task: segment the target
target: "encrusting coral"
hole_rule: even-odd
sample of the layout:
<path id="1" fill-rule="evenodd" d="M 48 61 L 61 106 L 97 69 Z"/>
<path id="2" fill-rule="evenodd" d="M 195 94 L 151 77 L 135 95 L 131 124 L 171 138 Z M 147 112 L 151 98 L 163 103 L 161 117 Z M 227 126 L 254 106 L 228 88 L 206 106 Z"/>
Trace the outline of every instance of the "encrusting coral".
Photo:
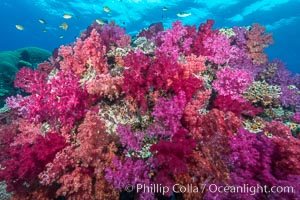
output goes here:
<path id="1" fill-rule="evenodd" d="M 179 196 L 172 191 L 173 184 L 192 185 L 198 188 L 198 192 L 182 192 L 184 199 L 300 199 L 300 140 L 299 132 L 300 114 L 300 84 L 299 76 L 292 76 L 279 60 L 268 61 L 263 49 L 273 42 L 271 34 L 265 33 L 265 28 L 256 24 L 249 27 L 235 27 L 227 29 L 213 29 L 214 20 L 209 20 L 198 28 L 194 26 L 185 26 L 179 21 L 173 23 L 171 29 L 164 29 L 161 23 L 152 24 L 147 30 L 143 30 L 133 41 L 125 31 L 113 22 L 102 25 L 95 22 L 72 44 L 59 47 L 48 61 L 40 64 L 35 70 L 23 66 L 16 75 L 15 86 L 28 94 L 7 97 L 7 109 L 0 113 L 0 168 L 0 181 L 5 184 L 13 199 L 53 199 L 58 198 L 99 200 L 118 199 L 127 192 L 136 198 L 148 200 Z M 212 184 L 219 186 L 247 184 L 253 186 L 258 184 L 269 189 L 273 186 L 292 186 L 294 193 L 222 193 L 212 193 L 202 186 Z M 139 189 L 139 184 L 169 186 L 169 192 L 156 191 L 144 192 Z"/>

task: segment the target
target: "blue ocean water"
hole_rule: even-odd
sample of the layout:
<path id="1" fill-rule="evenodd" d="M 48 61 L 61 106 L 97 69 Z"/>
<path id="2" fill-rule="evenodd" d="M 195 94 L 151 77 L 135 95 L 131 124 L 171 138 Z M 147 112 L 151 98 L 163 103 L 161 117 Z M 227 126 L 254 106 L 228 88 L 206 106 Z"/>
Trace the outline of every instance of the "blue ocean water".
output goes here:
<path id="1" fill-rule="evenodd" d="M 267 32 L 272 32 L 275 43 L 266 50 L 270 59 L 279 58 L 285 63 L 290 70 L 296 73 L 300 73 L 300 53 L 299 49 L 300 43 L 300 0 L 261 0 L 257 1 L 247 0 L 234 0 L 230 1 L 216 0 L 133 0 L 107 0 L 103 1 L 89 0 L 71 0 L 67 1 L 49 0 L 1 0 L 0 5 L 1 30 L 0 35 L 0 51 L 11 50 L 28 46 L 35 46 L 52 51 L 55 47 L 73 42 L 80 32 L 97 19 L 105 21 L 109 21 L 113 20 L 122 27 L 124 27 L 129 34 L 134 35 L 143 28 L 147 27 L 152 23 L 162 21 L 165 27 L 170 27 L 171 23 L 176 20 L 180 20 L 186 25 L 198 25 L 206 21 L 206 19 L 215 19 L 215 24 L 214 28 L 238 26 L 247 26 L 253 23 L 259 23 L 267 27 Z M 66 21 L 69 30 L 64 30 L 59 26 Z M 73 17 L 69 19 L 62 18 L 64 14 L 69 14 Z M 22 26 L 23 31 L 16 28 L 17 24 Z M 189 16 L 181 17 L 177 15 L 184 13 Z M 45 23 L 38 22 L 41 18 Z M 104 11 L 104 7 L 109 8 Z"/>

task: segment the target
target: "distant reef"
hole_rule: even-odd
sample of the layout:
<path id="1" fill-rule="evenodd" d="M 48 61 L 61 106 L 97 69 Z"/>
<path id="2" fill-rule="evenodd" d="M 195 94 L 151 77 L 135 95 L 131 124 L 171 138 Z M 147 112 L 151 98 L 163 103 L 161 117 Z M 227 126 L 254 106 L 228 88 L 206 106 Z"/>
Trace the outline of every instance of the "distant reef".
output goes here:
<path id="1" fill-rule="evenodd" d="M 27 47 L 23 48 L 17 49 L 13 51 L 4 51 L 0 52 L 0 106 L 3 106 L 6 97 L 7 97 L 16 93 L 16 91 L 14 88 L 14 80 L 16 72 L 22 67 L 24 66 L 34 68 L 40 63 L 46 60 L 51 56 L 51 52 L 37 47 Z"/>

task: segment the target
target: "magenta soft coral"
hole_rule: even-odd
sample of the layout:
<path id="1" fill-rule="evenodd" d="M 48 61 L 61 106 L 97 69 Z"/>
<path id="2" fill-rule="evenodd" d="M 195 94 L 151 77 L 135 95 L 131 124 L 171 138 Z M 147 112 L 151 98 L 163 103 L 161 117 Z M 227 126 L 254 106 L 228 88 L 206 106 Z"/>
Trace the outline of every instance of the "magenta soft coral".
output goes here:
<path id="1" fill-rule="evenodd" d="M 132 131 L 130 127 L 122 124 L 119 124 L 117 130 L 118 136 L 120 137 L 120 141 L 123 146 L 124 149 L 126 154 L 127 150 L 133 150 L 138 151 L 140 150 L 142 146 L 142 142 L 145 135 L 144 133 L 139 131 L 135 132 Z"/>
<path id="2" fill-rule="evenodd" d="M 271 163 L 272 163 L 271 157 L 273 153 L 274 148 L 270 140 L 265 136 L 261 133 L 255 134 L 249 132 L 241 128 L 236 135 L 231 135 L 229 142 L 230 150 L 230 154 L 227 160 L 231 171 L 229 183 L 231 185 L 237 185 L 239 186 L 245 184 L 245 183 L 250 186 L 255 186 L 259 185 L 268 187 L 271 186 L 276 185 L 276 178 L 273 176 L 272 171 Z M 222 195 L 218 196 L 218 199 L 242 199 L 249 200 L 254 198 L 257 199 L 264 199 L 264 194 L 260 193 L 253 194 L 245 191 L 244 193 L 237 193 L 235 198 L 229 195 Z M 208 196 L 210 195 L 208 192 Z"/>
<path id="3" fill-rule="evenodd" d="M 126 57 L 124 60 L 125 62 L 125 66 L 129 68 L 128 69 L 124 71 L 124 85 L 123 83 L 122 89 L 126 94 L 127 96 L 131 96 L 139 106 L 141 106 L 145 111 L 147 108 L 147 103 L 145 97 L 146 93 L 151 89 L 147 87 L 146 76 L 145 72 L 148 70 L 151 59 L 142 53 L 140 52 L 130 52 Z"/>
<path id="4" fill-rule="evenodd" d="M 137 184 L 143 184 L 150 185 L 150 177 L 149 179 L 150 171 L 150 166 L 142 160 L 138 160 L 134 159 L 126 158 L 122 160 L 118 160 L 116 157 L 113 161 L 112 168 L 106 168 L 106 173 L 105 177 L 107 181 L 111 183 L 116 188 L 120 190 L 125 189 L 126 186 L 131 185 L 135 189 Z"/>
<path id="5" fill-rule="evenodd" d="M 298 199 L 300 194 L 298 191 L 300 186 L 296 181 L 300 179 L 299 172 L 299 140 L 291 137 L 288 128 L 280 122 L 276 122 L 266 123 L 265 131 L 270 131 L 275 135 L 271 138 L 268 138 L 262 133 L 253 134 L 241 128 L 236 135 L 232 136 L 229 142 L 231 152 L 229 158 L 229 165 L 231 169 L 231 178 L 228 184 L 235 185 L 241 185 L 246 181 L 249 186 L 264 185 L 268 188 L 275 186 L 292 186 L 295 192 L 285 193 L 270 193 L 265 197 L 266 194 L 258 193 L 254 196 L 258 199 L 262 199 L 266 198 L 271 199 Z M 237 199 L 253 199 L 253 195 L 253 194 L 248 193 L 246 194 L 238 194 Z M 219 199 L 233 199 L 229 196 L 224 196 Z M 288 138 L 281 138 L 286 136 Z"/>
<path id="6" fill-rule="evenodd" d="M 165 131 L 161 132 L 163 136 L 171 136 L 175 133 L 182 128 L 181 121 L 186 103 L 186 97 L 184 92 L 180 92 L 178 96 L 175 96 L 172 100 L 168 101 L 165 99 L 158 99 L 156 104 L 153 110 L 152 114 L 156 122 L 155 126 L 157 127 L 161 127 Z M 150 135 L 157 135 L 160 133 L 156 131 L 149 131 L 153 134 Z"/>
<path id="7" fill-rule="evenodd" d="M 38 136 L 34 144 L 27 143 L 22 145 L 11 146 L 9 150 L 9 157 L 0 165 L 5 168 L 0 171 L 0 178 L 1 180 L 5 179 L 8 186 L 8 191 L 13 191 L 21 194 L 27 191 L 29 191 L 25 184 L 25 183 L 30 185 L 37 181 L 38 175 L 43 169 L 47 163 L 51 162 L 54 158 L 55 154 L 60 150 L 66 145 L 64 138 L 55 133 L 50 132 L 43 137 L 42 135 Z"/>
<path id="8" fill-rule="evenodd" d="M 85 108 L 90 104 L 89 98 L 87 93 L 84 89 L 80 87 L 79 78 L 77 77 L 69 71 L 59 71 L 56 76 L 51 78 L 47 83 L 43 80 L 36 81 L 30 86 L 36 89 L 32 91 L 32 95 L 26 98 L 20 100 L 19 105 L 22 106 L 25 102 L 27 114 L 25 112 L 25 117 L 31 121 L 40 122 L 47 121 L 53 124 L 60 123 L 64 125 L 71 126 L 75 123 L 75 121 L 83 117 L 85 113 Z M 19 76 L 16 80 L 17 82 L 23 77 Z"/>
<path id="9" fill-rule="evenodd" d="M 211 37 L 215 34 L 217 34 L 217 31 L 212 29 L 214 22 L 214 20 L 207 20 L 207 22 L 206 23 L 202 23 L 199 28 L 192 45 L 193 45 L 193 53 L 197 55 L 197 56 L 204 55 L 210 55 L 210 53 L 208 49 L 204 47 L 203 41 L 207 40 L 205 39 Z"/>
<path id="10" fill-rule="evenodd" d="M 38 69 L 39 70 L 34 70 L 30 68 L 23 67 L 17 72 L 16 77 L 14 82 L 14 86 L 17 88 L 20 88 L 24 90 L 24 91 L 28 93 L 33 93 L 42 90 L 45 83 L 46 83 L 48 76 L 49 75 L 45 72 Z"/>
<path id="11" fill-rule="evenodd" d="M 199 56 L 199 55 L 206 56 L 208 60 L 218 65 L 227 63 L 231 60 L 237 58 L 238 52 L 239 50 L 237 46 L 231 44 L 231 40 L 230 39 L 226 37 L 226 35 L 219 33 L 218 30 L 214 30 L 212 29 L 214 22 L 214 20 L 207 20 L 207 22 L 206 23 L 202 23 L 200 26 L 193 42 L 193 53 Z"/>
<path id="12" fill-rule="evenodd" d="M 106 172 L 105 179 L 116 188 L 119 190 L 126 190 L 131 189 L 136 190 L 138 184 L 143 185 L 150 186 L 154 183 L 151 179 L 151 169 L 149 164 L 142 160 L 135 159 L 131 158 L 125 158 L 121 160 L 116 159 L 113 159 L 113 163 L 111 168 L 106 168 Z M 149 192 L 145 192 L 142 190 L 137 192 L 136 198 L 142 200 L 152 200 L 156 199 L 155 197 L 155 193 Z"/>

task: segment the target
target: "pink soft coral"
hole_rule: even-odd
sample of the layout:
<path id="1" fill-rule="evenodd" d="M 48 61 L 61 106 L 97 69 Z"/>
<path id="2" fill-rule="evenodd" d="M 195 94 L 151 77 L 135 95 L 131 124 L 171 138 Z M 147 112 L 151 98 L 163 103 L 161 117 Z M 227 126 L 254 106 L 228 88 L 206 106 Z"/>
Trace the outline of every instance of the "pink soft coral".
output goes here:
<path id="1" fill-rule="evenodd" d="M 190 50 L 192 42 L 192 37 L 188 37 L 188 33 L 187 28 L 188 27 L 182 26 L 182 22 L 178 21 L 177 21 L 172 24 L 172 28 L 167 30 L 164 32 L 160 32 L 157 37 L 160 41 L 161 44 L 158 46 L 157 51 L 166 53 L 174 59 L 177 60 L 179 56 L 183 54 L 183 55 Z"/>
<path id="2" fill-rule="evenodd" d="M 123 81 L 123 77 L 118 76 L 114 77 L 113 77 L 109 74 L 100 74 L 92 80 L 88 82 L 86 82 L 86 85 L 87 91 L 89 94 L 96 95 L 103 98 L 107 98 L 111 100 L 115 99 L 120 97 L 122 88 Z"/>
<path id="3" fill-rule="evenodd" d="M 193 54 L 190 55 L 185 57 L 185 61 L 182 63 L 179 64 L 182 66 L 184 73 L 184 74 L 183 78 L 187 78 L 191 76 L 192 75 L 198 75 L 206 69 L 205 63 L 206 59 L 204 56 L 197 56 Z"/>
<path id="4" fill-rule="evenodd" d="M 224 35 L 219 33 L 218 30 L 214 30 L 212 29 L 214 22 L 214 20 L 207 20 L 207 22 L 206 23 L 202 23 L 199 28 L 194 40 L 193 41 L 193 50 L 192 52 L 198 56 L 203 55 L 201 56 L 206 56 L 208 60 L 216 64 L 224 64 L 237 57 L 238 49 L 235 45 L 231 45 L 231 40 Z"/>
<path id="5" fill-rule="evenodd" d="M 75 121 L 83 117 L 85 113 L 85 108 L 90 103 L 87 92 L 82 88 L 80 87 L 79 78 L 77 77 L 69 71 L 59 71 L 55 77 L 53 77 L 46 82 L 44 79 L 36 80 L 31 83 L 31 87 L 36 89 L 30 89 L 32 95 L 26 98 L 18 98 L 17 102 L 20 107 L 21 111 L 24 111 L 24 117 L 32 121 L 36 122 L 40 122 L 47 121 L 53 124 L 59 123 L 64 125 L 71 126 L 75 123 Z M 17 84 L 23 76 L 28 76 L 32 73 L 29 69 L 28 74 L 24 73 L 24 75 L 17 78 L 16 80 Z"/>
<path id="6" fill-rule="evenodd" d="M 203 55 L 207 56 L 207 59 L 212 62 L 216 64 L 223 64 L 228 63 L 231 59 L 235 59 L 237 56 L 237 52 L 239 51 L 237 47 L 231 45 L 231 40 L 227 38 L 227 36 L 223 34 L 216 33 L 211 36 L 206 38 L 203 42 L 204 48 L 207 49 L 207 53 Z"/>
<path id="7" fill-rule="evenodd" d="M 212 85 L 213 85 L 214 89 L 217 90 L 218 94 L 221 95 L 225 96 L 229 96 L 233 99 L 242 99 L 242 93 L 247 90 L 249 86 L 253 83 L 254 79 L 252 76 L 251 71 L 240 69 L 232 69 L 229 67 L 224 67 L 216 73 L 218 79 L 214 81 Z"/>
<path id="8" fill-rule="evenodd" d="M 77 74 L 82 75 L 86 71 L 88 67 L 92 67 L 99 73 L 106 73 L 108 72 L 105 54 L 106 54 L 106 47 L 102 44 L 102 40 L 100 34 L 95 30 L 93 30 L 88 38 L 83 41 L 82 39 L 78 38 L 76 43 L 72 46 L 62 46 L 59 48 L 58 55 L 63 58 L 59 63 L 62 70 L 71 70 Z"/>

